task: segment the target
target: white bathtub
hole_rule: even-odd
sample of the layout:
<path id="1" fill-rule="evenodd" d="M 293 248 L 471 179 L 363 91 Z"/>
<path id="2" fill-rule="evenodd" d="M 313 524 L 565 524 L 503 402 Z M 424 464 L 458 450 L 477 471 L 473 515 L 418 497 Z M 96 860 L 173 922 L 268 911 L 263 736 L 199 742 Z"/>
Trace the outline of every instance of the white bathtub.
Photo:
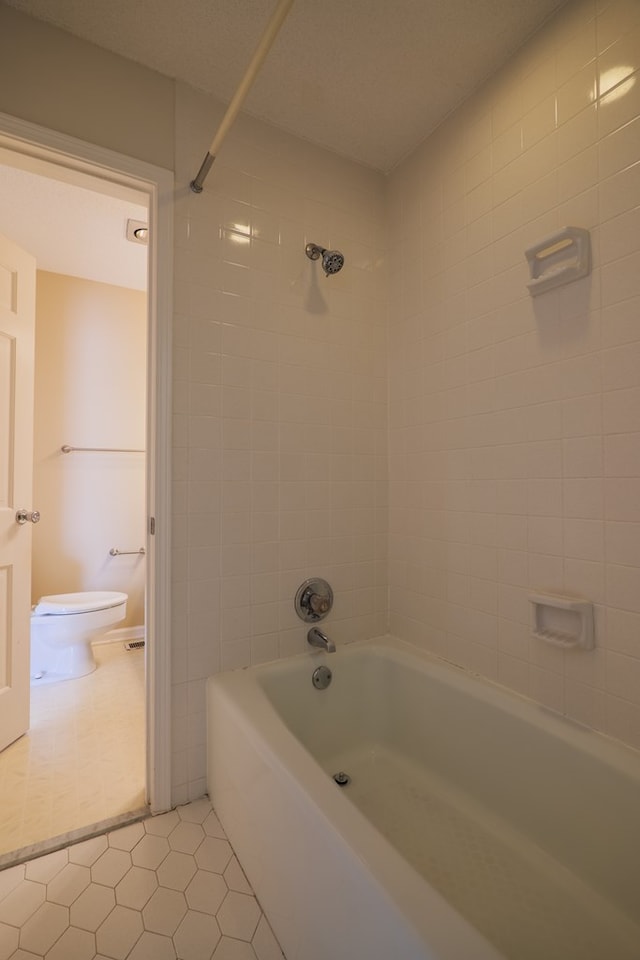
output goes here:
<path id="1" fill-rule="evenodd" d="M 208 684 L 208 786 L 212 801 L 289 960 L 555 960 L 638 960 L 640 956 L 640 757 L 636 752 L 568 722 L 523 699 L 418 653 L 394 640 L 379 640 L 349 645 L 335 654 L 309 653 L 293 659 L 212 677 Z M 326 690 L 314 689 L 310 674 L 322 662 L 331 668 L 334 680 Z M 352 782 L 341 789 L 331 776 L 344 769 Z"/>

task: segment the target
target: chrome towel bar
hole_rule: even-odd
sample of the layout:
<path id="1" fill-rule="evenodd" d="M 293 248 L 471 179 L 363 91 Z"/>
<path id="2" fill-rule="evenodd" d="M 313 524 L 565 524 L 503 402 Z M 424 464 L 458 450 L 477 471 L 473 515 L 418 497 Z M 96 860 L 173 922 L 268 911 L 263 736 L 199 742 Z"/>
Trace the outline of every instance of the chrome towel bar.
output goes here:
<path id="1" fill-rule="evenodd" d="M 122 555 L 145 555 L 146 551 L 144 547 L 139 548 L 138 550 L 124 551 L 120 550 L 116 547 L 112 547 L 109 551 L 110 556 L 114 557 Z"/>
<path id="2" fill-rule="evenodd" d="M 91 452 L 140 453 L 146 453 L 144 449 L 105 448 L 82 447 L 78 447 L 65 444 L 60 448 L 62 453 L 68 454 L 69 453 L 78 451 L 87 452 Z"/>

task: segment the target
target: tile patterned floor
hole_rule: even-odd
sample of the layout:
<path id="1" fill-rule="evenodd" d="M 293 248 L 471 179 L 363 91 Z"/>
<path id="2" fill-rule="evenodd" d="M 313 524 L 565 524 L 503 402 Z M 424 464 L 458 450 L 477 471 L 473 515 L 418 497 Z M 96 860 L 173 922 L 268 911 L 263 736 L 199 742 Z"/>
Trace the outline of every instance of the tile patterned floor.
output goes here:
<path id="1" fill-rule="evenodd" d="M 31 687 L 31 726 L 29 732 L 0 754 L 0 855 L 141 808 L 144 804 L 145 762 L 145 717 L 144 650 L 125 651 L 122 642 L 93 645 L 98 667 L 92 674 L 74 680 Z"/>
<path id="2" fill-rule="evenodd" d="M 283 960 L 283 955 L 207 798 L 162 815 L 132 824 L 0 872 L 0 960 Z"/>

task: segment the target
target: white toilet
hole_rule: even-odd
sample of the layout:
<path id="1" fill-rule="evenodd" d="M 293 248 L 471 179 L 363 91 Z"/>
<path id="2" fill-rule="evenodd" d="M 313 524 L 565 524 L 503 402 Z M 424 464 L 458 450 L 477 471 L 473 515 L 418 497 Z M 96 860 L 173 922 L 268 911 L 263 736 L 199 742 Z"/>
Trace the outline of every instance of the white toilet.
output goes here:
<path id="1" fill-rule="evenodd" d="M 112 591 L 94 591 L 45 596 L 32 608 L 31 621 L 31 679 L 36 682 L 50 682 L 80 677 L 95 671 L 96 664 L 90 643 L 125 618 L 128 594 Z"/>

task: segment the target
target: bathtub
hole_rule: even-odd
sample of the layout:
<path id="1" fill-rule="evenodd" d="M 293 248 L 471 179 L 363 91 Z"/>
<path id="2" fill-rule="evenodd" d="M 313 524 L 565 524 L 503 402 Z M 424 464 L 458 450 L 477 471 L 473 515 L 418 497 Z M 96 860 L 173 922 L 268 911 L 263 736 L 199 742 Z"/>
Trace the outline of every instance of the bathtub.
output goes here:
<path id="1" fill-rule="evenodd" d="M 331 655 L 319 652 L 210 678 L 207 689 L 208 729 L 208 788 L 213 804 L 289 960 L 638 960 L 640 956 L 640 755 L 507 691 L 419 653 L 391 638 L 351 644 Z M 323 663 L 332 669 L 332 683 L 322 691 L 312 685 L 312 671 Z M 351 781 L 340 787 L 332 775 L 344 771 Z"/>

